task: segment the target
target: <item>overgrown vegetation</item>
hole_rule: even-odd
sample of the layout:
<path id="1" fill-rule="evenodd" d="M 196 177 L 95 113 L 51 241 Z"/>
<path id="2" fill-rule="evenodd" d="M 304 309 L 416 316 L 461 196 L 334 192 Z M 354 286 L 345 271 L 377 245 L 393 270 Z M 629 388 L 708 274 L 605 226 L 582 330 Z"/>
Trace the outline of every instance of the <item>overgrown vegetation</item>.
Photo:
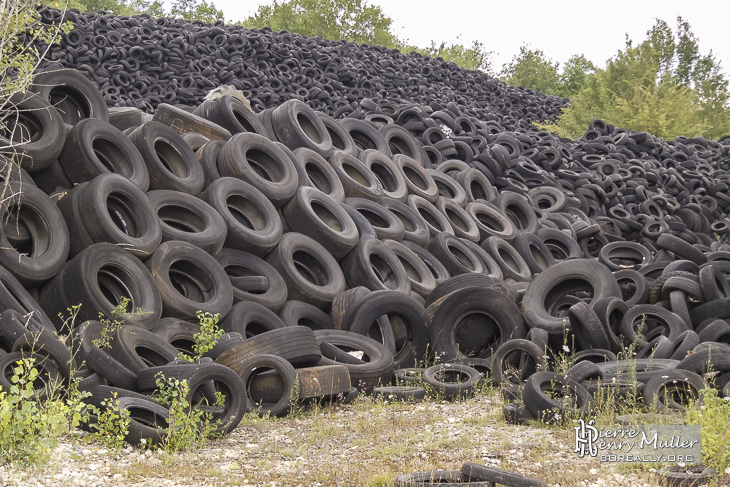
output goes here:
<path id="1" fill-rule="evenodd" d="M 193 362 L 202 358 L 205 353 L 213 349 L 224 332 L 216 325 L 220 319 L 220 313 L 212 314 L 208 312 L 199 311 L 195 314 L 198 318 L 200 326 L 200 332 L 194 335 L 195 344 L 193 346 L 193 352 L 196 354 L 192 356 L 182 352 L 178 353 L 178 359 Z"/>
<path id="2" fill-rule="evenodd" d="M 577 138 L 583 134 L 592 119 L 602 119 L 617 126 L 639 131 L 646 131 L 668 140 L 679 135 L 691 137 L 701 135 L 709 139 L 715 139 L 730 133 L 730 114 L 728 80 L 722 73 L 720 64 L 712 52 L 701 54 L 698 40 L 685 20 L 679 17 L 675 33 L 663 20 L 657 20 L 644 41 L 636 46 L 628 39 L 625 47 L 602 68 L 591 72 L 590 67 L 578 62 L 563 71 L 562 85 L 557 72 L 557 64 L 548 61 L 540 51 L 524 50 L 503 72 L 503 79 L 510 83 L 520 83 L 547 93 L 571 97 L 571 102 L 557 122 L 538 126 L 564 137 Z M 568 85 L 568 77 L 574 78 Z"/>
<path id="3" fill-rule="evenodd" d="M 69 0 L 68 8 L 75 8 L 85 12 L 103 11 L 117 15 L 131 16 L 146 13 L 155 18 L 168 16 L 193 20 L 198 20 L 210 23 L 225 19 L 223 12 L 215 7 L 214 3 L 206 0 L 172 0 L 169 10 L 164 8 L 164 2 L 157 0 Z M 58 4 L 52 5 L 59 9 Z"/>

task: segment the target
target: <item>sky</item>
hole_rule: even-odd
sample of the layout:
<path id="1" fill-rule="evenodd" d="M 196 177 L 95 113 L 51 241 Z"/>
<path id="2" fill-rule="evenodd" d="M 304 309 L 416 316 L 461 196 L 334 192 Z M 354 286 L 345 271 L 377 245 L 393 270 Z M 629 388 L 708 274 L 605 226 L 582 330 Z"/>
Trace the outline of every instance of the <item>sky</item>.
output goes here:
<path id="1" fill-rule="evenodd" d="M 432 41 L 471 45 L 474 40 L 480 41 L 488 51 L 494 51 L 492 66 L 497 71 L 517 53 L 522 45 L 542 50 L 548 58 L 562 63 L 575 54 L 583 54 L 600 68 L 624 46 L 627 34 L 636 43 L 642 41 L 657 18 L 664 20 L 675 30 L 677 17 L 681 16 L 689 22 L 695 35 L 699 40 L 700 51 L 705 54 L 711 49 L 721 63 L 726 74 L 730 74 L 730 1 L 694 0 L 637 0 L 631 1 L 617 0 L 594 2 L 567 0 L 519 0 L 505 1 L 483 0 L 438 1 L 434 0 L 367 0 L 370 4 L 379 6 L 386 15 L 393 19 L 393 31 L 398 37 L 421 47 L 429 46 Z M 255 12 L 259 4 L 271 4 L 271 1 L 212 0 L 217 8 L 223 10 L 226 20 L 241 20 Z"/>

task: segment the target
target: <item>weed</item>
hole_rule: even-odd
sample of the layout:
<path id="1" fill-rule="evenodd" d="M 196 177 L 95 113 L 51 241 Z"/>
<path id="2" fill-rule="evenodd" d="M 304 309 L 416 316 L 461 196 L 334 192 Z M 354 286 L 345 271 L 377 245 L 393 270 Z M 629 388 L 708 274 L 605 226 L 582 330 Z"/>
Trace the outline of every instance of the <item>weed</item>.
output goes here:
<path id="1" fill-rule="evenodd" d="M 198 360 L 207 352 L 213 349 L 224 332 L 224 331 L 217 326 L 221 316 L 219 313 L 213 314 L 199 310 L 196 314 L 200 325 L 200 332 L 194 335 L 195 344 L 193 345 L 194 357 L 182 352 L 179 353 L 177 359 L 192 362 Z"/>
<path id="2" fill-rule="evenodd" d="M 97 415 L 97 423 L 89 425 L 92 430 L 92 436 L 98 440 L 106 447 L 110 449 L 117 450 L 123 449 L 126 445 L 124 440 L 128 433 L 130 419 L 127 415 L 123 415 L 116 404 L 117 394 L 115 391 L 112 398 L 103 400 L 100 408 L 89 406 L 93 412 Z"/>
<path id="3" fill-rule="evenodd" d="M 708 388 L 700 391 L 701 402 L 691 405 L 685 414 L 685 423 L 690 424 L 697 424 L 701 426 L 702 436 L 702 451 L 703 463 L 715 468 L 721 473 L 730 466 L 730 433 L 727 428 L 730 423 L 730 398 L 719 397 L 717 390 Z"/>

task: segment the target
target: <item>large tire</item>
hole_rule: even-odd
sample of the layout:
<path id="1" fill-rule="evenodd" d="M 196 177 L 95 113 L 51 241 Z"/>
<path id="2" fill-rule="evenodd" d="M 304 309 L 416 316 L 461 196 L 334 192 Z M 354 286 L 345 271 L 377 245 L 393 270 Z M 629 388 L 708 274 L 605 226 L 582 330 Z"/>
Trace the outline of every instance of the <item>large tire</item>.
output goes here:
<path id="1" fill-rule="evenodd" d="M 287 300 L 287 286 L 284 280 L 277 270 L 261 258 L 249 253 L 234 249 L 224 248 L 214 256 L 226 273 L 231 283 L 233 291 L 234 303 L 241 301 L 250 301 L 260 304 L 277 313 Z"/>
<path id="2" fill-rule="evenodd" d="M 244 342 L 221 354 L 215 361 L 232 369 L 240 374 L 242 370 L 241 364 L 249 358 L 261 354 L 270 354 L 283 358 L 293 365 L 306 367 L 316 365 L 321 359 L 321 352 L 313 331 L 306 327 L 292 327 L 286 326 L 281 328 L 265 332 L 249 338 Z"/>
<path id="3" fill-rule="evenodd" d="M 37 94 L 57 110 L 64 123 L 74 126 L 84 119 L 93 119 L 97 122 L 107 122 L 109 118 L 107 105 L 97 85 L 82 75 L 79 71 L 72 69 L 58 69 L 52 68 L 43 71 L 35 76 L 29 90 Z"/>

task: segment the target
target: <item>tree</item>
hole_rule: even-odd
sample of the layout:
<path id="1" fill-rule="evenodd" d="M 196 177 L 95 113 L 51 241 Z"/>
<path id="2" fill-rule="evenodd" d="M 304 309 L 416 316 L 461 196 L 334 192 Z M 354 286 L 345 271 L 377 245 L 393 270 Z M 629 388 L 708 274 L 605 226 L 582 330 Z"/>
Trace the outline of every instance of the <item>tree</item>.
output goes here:
<path id="1" fill-rule="evenodd" d="M 117 15 L 131 16 L 146 13 L 154 17 L 162 17 L 164 13 L 161 1 L 157 0 L 70 0 L 67 8 L 76 8 L 84 12 L 93 12 L 101 10 Z"/>
<path id="2" fill-rule="evenodd" d="M 429 48 L 420 48 L 408 45 L 397 37 L 392 31 L 393 20 L 384 14 L 379 7 L 370 5 L 364 0 L 276 0 L 270 5 L 260 5 L 254 14 L 239 24 L 249 28 L 259 28 L 268 27 L 275 31 L 283 30 L 307 36 L 335 40 L 345 40 L 353 42 L 384 46 L 393 49 L 399 49 L 404 52 L 415 51 L 427 56 L 440 57 L 447 61 L 452 61 L 465 68 L 487 70 L 490 66 L 488 53 L 480 42 L 474 42 L 470 49 L 460 44 L 447 45 L 443 43 L 437 45 L 433 41 Z"/>
<path id="3" fill-rule="evenodd" d="M 584 132 L 591 119 L 599 118 L 615 125 L 639 131 L 648 131 L 663 138 L 673 138 L 678 135 L 691 136 L 702 135 L 708 138 L 717 138 L 730 132 L 730 115 L 728 81 L 722 74 L 720 65 L 711 52 L 705 55 L 700 54 L 698 42 L 688 23 L 679 17 L 676 35 L 663 20 L 659 20 L 647 33 L 647 38 L 636 46 L 627 38 L 626 47 L 607 63 L 606 67 L 588 75 L 579 91 L 556 123 L 541 126 L 568 137 L 578 137 Z"/>
<path id="4" fill-rule="evenodd" d="M 501 80 L 512 86 L 518 86 L 539 91 L 544 94 L 553 95 L 558 94 L 559 86 L 558 63 L 555 63 L 546 57 L 543 51 L 529 49 L 524 45 L 520 47 L 520 53 L 514 56 L 511 62 L 503 66 L 500 76 Z"/>
<path id="5" fill-rule="evenodd" d="M 589 75 L 595 73 L 596 67 L 593 63 L 586 59 L 584 55 L 575 55 L 563 64 L 562 72 L 559 76 L 559 86 L 557 92 L 558 95 L 565 98 L 572 98 L 576 96 L 584 85 Z"/>
<path id="6" fill-rule="evenodd" d="M 213 3 L 209 3 L 205 0 L 174 0 L 171 6 L 170 15 L 174 17 L 181 17 L 188 20 L 200 20 L 209 23 L 213 23 L 219 20 L 223 20 L 224 16 L 223 12 L 215 7 Z"/>

